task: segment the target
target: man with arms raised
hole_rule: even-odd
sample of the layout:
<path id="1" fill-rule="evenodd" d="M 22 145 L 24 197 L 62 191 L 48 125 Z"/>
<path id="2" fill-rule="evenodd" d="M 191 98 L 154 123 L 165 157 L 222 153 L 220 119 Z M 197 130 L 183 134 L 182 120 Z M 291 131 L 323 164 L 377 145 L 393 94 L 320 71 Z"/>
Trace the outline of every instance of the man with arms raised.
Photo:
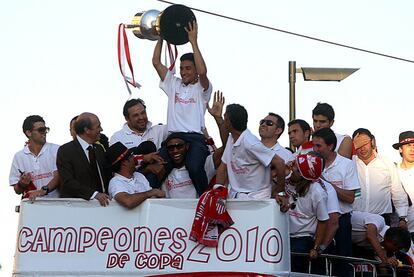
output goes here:
<path id="1" fill-rule="evenodd" d="M 45 126 L 45 120 L 40 115 L 31 115 L 26 118 L 23 123 L 23 132 L 28 139 L 24 148 L 15 154 L 10 171 L 9 180 L 10 184 L 14 189 L 17 194 L 23 194 L 23 197 L 27 197 L 33 200 L 37 197 L 43 196 L 52 197 L 59 197 L 59 192 L 55 189 L 60 185 L 60 180 L 56 165 L 56 157 L 59 146 L 58 145 L 46 142 L 46 135 L 50 129 Z"/>
<path id="2" fill-rule="evenodd" d="M 61 191 L 61 197 L 82 198 L 86 200 L 97 199 L 102 206 L 109 205 L 109 197 L 107 193 L 108 184 L 110 176 L 106 162 L 104 150 L 101 146 L 96 147 L 95 143 L 99 140 L 102 128 L 98 117 L 94 114 L 85 112 L 79 115 L 75 123 L 76 138 L 60 147 L 57 154 L 57 167 L 62 180 Z"/>
<path id="3" fill-rule="evenodd" d="M 207 77 L 207 68 L 198 46 L 197 38 L 198 34 L 198 27 L 196 22 L 194 21 L 185 28 L 188 34 L 189 41 L 194 52 L 185 54 L 180 59 L 180 71 L 181 79 L 174 76 L 174 72 L 161 63 L 161 52 L 163 39 L 159 39 L 155 47 L 152 62 L 161 80 L 160 87 L 168 97 L 167 125 L 169 133 L 179 132 L 183 133 L 185 139 L 190 145 L 185 164 L 192 182 L 198 185 L 204 190 L 208 187 L 208 179 L 204 167 L 206 158 L 209 153 L 202 130 L 205 128 L 204 114 L 212 92 L 212 86 Z M 167 161 L 166 168 L 167 175 L 172 169 L 174 164 L 168 158 L 166 150 L 162 148 L 160 151 L 161 156 Z"/>

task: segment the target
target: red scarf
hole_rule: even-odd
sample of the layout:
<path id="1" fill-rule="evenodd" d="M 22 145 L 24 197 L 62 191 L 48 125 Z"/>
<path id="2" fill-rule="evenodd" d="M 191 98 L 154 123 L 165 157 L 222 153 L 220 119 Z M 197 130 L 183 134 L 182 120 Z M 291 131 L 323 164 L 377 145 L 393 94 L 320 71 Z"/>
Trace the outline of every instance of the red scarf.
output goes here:
<path id="1" fill-rule="evenodd" d="M 31 181 L 27 187 L 23 190 L 22 195 L 22 199 L 28 198 L 29 196 L 28 197 L 28 192 L 33 190 L 37 190 L 36 186 L 34 185 L 32 181 Z"/>
<path id="2" fill-rule="evenodd" d="M 190 236 L 190 240 L 200 243 L 207 246 L 216 247 L 218 244 L 218 237 L 222 232 L 234 223 L 234 222 L 226 210 L 226 200 L 228 193 L 227 188 L 223 186 L 219 186 L 203 193 L 198 202 Z"/>

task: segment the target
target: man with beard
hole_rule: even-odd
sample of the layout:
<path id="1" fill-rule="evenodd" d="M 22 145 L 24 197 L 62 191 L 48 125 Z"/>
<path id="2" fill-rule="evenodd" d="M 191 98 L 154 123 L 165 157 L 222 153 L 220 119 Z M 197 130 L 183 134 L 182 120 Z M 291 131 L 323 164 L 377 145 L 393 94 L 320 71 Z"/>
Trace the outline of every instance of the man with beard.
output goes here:
<path id="1" fill-rule="evenodd" d="M 123 114 L 126 121 L 121 130 L 118 131 L 113 134 L 110 140 L 110 146 L 119 141 L 130 149 L 138 146 L 141 142 L 148 141 L 152 141 L 156 146 L 159 149 L 163 140 L 168 136 L 166 125 L 153 125 L 148 119 L 146 111 L 146 106 L 143 100 L 139 98 L 135 99 L 131 99 L 126 102 L 123 108 Z"/>

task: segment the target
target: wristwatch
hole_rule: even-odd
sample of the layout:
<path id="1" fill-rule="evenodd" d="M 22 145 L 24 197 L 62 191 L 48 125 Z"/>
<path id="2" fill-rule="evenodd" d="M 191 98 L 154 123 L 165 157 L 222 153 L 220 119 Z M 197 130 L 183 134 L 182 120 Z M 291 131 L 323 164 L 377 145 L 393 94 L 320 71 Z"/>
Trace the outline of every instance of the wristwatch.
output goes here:
<path id="1" fill-rule="evenodd" d="M 40 188 L 46 192 L 45 195 L 48 195 L 49 191 L 49 189 L 47 185 L 43 186 Z"/>
<path id="2" fill-rule="evenodd" d="M 322 244 L 318 246 L 316 244 L 313 249 L 314 250 L 315 250 L 319 253 L 317 254 L 321 254 L 326 248 L 326 246 Z"/>

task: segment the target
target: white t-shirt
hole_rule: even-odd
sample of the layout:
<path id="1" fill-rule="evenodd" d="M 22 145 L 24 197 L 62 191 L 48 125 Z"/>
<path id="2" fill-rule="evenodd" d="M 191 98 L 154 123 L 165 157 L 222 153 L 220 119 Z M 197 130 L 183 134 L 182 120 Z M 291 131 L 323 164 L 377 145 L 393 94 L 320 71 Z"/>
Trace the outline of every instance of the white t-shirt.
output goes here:
<path id="1" fill-rule="evenodd" d="M 332 185 L 322 180 L 321 179 L 322 184 L 321 187 L 324 188 L 327 193 L 327 206 L 328 214 L 335 213 L 341 213 L 339 202 L 336 191 L 335 190 L 332 186 Z"/>
<path id="2" fill-rule="evenodd" d="M 198 198 L 196 190 L 189 175 L 188 171 L 184 166 L 180 168 L 174 168 L 170 173 L 162 185 L 161 189 L 166 192 L 166 198 L 181 198 L 181 199 L 185 198 L 194 199 Z M 216 173 L 216 170 L 214 166 L 213 156 L 212 154 L 207 157 L 205 164 L 205 170 L 209 183 Z"/>
<path id="3" fill-rule="evenodd" d="M 366 165 L 363 161 L 356 156 L 354 158 L 357 167 L 360 185 L 361 185 L 361 197 L 354 199 L 353 208 L 355 210 L 378 214 L 392 213 L 392 201 L 399 216 L 407 216 L 408 203 L 406 194 L 401 184 L 397 169 L 393 162 L 386 158 L 378 155 Z"/>
<path id="4" fill-rule="evenodd" d="M 53 173 L 57 171 L 56 160 L 57 152 L 59 145 L 46 142 L 43 146 L 39 154 L 36 156 L 30 151 L 27 145 L 20 151 L 15 154 L 13 160 L 9 176 L 9 185 L 15 185 L 20 179 L 21 173 L 18 171 L 25 172 L 29 172 L 32 174 L 33 182 L 37 189 L 40 189 L 51 181 L 53 177 Z M 56 189 L 43 197 L 57 198 L 59 197 L 59 193 L 57 189 Z"/>
<path id="5" fill-rule="evenodd" d="M 129 128 L 126 122 L 123 126 L 122 129 L 116 132 L 111 136 L 110 141 L 110 146 L 119 141 L 123 144 L 130 149 L 137 146 L 145 141 L 152 141 L 156 146 L 158 150 L 161 146 L 161 143 L 167 138 L 168 134 L 167 125 L 153 125 L 148 121 L 146 130 L 141 136 Z"/>
<path id="6" fill-rule="evenodd" d="M 235 143 L 231 134 L 230 134 L 221 160 L 226 164 L 228 177 L 231 190 L 237 193 L 244 193 L 261 192 L 259 198 L 263 199 L 270 198 L 271 194 L 271 184 L 270 165 L 271 161 L 275 155 L 274 151 L 262 144 L 260 140 L 247 129 L 245 129 Z"/>
<path id="7" fill-rule="evenodd" d="M 410 197 L 411 201 L 414 201 L 414 167 L 408 169 L 402 168 L 401 167 L 399 163 L 398 166 L 398 170 L 400 178 L 400 179 L 405 190 Z M 408 229 L 410 232 L 414 232 L 414 205 L 411 205 L 408 209 L 407 219 L 408 223 Z"/>
<path id="8" fill-rule="evenodd" d="M 359 190 L 360 188 L 356 167 L 353 161 L 341 156 L 342 155 L 337 154 L 335 159 L 333 163 L 329 167 L 325 168 L 322 175 L 324 180 L 328 181 L 332 185 L 334 185 L 342 189 L 347 190 Z M 341 213 L 342 214 L 348 213 L 352 211 L 352 204 L 344 202 L 339 199 L 339 202 Z"/>
<path id="9" fill-rule="evenodd" d="M 295 156 L 288 150 L 283 147 L 277 142 L 277 143 L 270 148 L 281 158 L 287 163 L 291 161 L 295 160 Z"/>
<path id="10" fill-rule="evenodd" d="M 127 178 L 117 173 L 115 173 L 114 177 L 110 181 L 108 190 L 110 198 L 114 198 L 118 193 L 123 192 L 130 194 L 140 193 L 145 192 L 151 190 L 149 183 L 145 177 L 145 176 L 138 172 L 134 172 L 133 177 L 131 178 Z"/>
<path id="11" fill-rule="evenodd" d="M 289 196 L 289 202 L 297 204 L 295 208 L 288 211 L 290 222 L 290 237 L 300 237 L 309 236 L 314 237 L 316 230 L 318 220 L 320 221 L 324 221 L 329 219 L 327 208 L 327 192 L 317 183 L 312 183 L 306 195 L 302 197 L 296 196 L 296 202 L 293 196 L 296 195 L 295 187 L 290 184 L 286 185 L 286 191 Z"/>
<path id="12" fill-rule="evenodd" d="M 209 102 L 212 91 L 212 86 L 210 82 L 206 91 L 202 86 L 200 82 L 194 84 L 184 85 L 181 79 L 174 76 L 172 72 L 168 70 L 166 75 L 164 81 L 160 81 L 160 88 L 167 94 L 168 98 L 167 124 L 169 132 L 194 132 L 202 134 L 202 130 L 205 126 L 205 122 L 204 117 L 207 103 Z"/>
<path id="13" fill-rule="evenodd" d="M 386 231 L 388 230 L 389 226 L 386 225 L 384 219 L 381 215 L 358 211 L 353 211 L 351 218 L 352 232 L 352 242 L 357 244 L 361 246 L 369 246 L 369 243 L 366 238 L 366 225 L 371 224 L 375 225 L 377 229 L 378 234 L 378 238 L 380 242 L 383 240 Z"/>

